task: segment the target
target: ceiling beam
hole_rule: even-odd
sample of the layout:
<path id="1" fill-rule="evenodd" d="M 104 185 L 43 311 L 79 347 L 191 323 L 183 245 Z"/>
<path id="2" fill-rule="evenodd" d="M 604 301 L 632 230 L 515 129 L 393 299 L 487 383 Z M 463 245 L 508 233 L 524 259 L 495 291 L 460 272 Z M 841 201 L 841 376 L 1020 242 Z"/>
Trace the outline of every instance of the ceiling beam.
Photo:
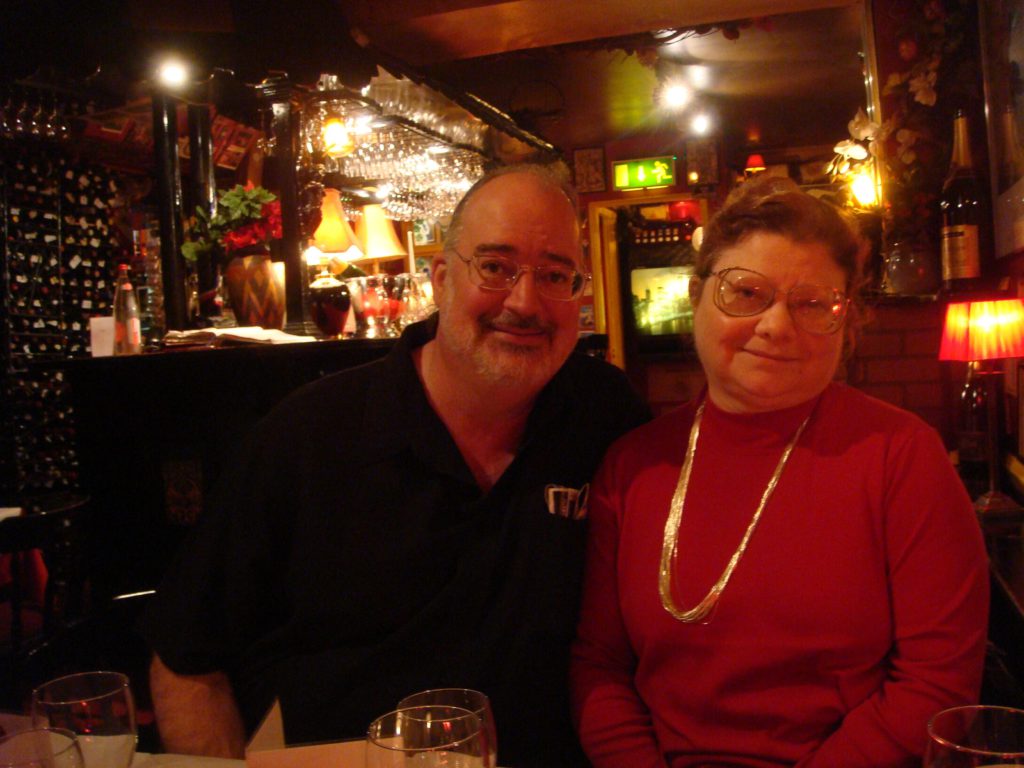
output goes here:
<path id="1" fill-rule="evenodd" d="M 358 29 L 375 45 L 416 65 L 432 64 L 528 49 L 646 32 L 666 28 L 686 27 L 821 8 L 851 5 L 855 0 L 694 0 L 682 3 L 677 0 L 604 0 L 600 2 L 581 2 L 577 0 L 407 0 L 385 3 L 374 0 L 345 0 L 345 13 L 352 27 Z"/>

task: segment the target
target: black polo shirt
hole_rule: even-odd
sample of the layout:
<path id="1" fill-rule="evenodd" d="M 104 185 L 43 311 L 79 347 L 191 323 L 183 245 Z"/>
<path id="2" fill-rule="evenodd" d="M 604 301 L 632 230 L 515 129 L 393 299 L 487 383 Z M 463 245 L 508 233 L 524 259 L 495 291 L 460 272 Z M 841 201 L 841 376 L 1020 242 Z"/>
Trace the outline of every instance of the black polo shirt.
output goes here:
<path id="1" fill-rule="evenodd" d="M 583 762 L 570 725 L 567 685 L 568 648 L 575 629 L 583 563 L 584 522 L 548 512 L 544 490 L 550 485 L 579 489 L 588 483 L 610 441 L 648 417 L 620 370 L 575 353 L 537 398 L 519 454 L 489 493 L 482 493 L 443 423 L 429 405 L 410 354 L 433 336 L 434 322 L 412 325 L 385 359 L 320 379 L 293 393 L 260 422 L 220 486 L 209 516 L 160 589 L 142 627 L 157 653 L 172 670 L 188 675 L 227 670 L 250 733 L 275 697 L 280 698 L 289 744 L 362 736 L 368 724 L 407 694 L 430 687 L 471 687 L 488 693 L 495 711 L 501 764 L 513 766 L 566 766 Z"/>

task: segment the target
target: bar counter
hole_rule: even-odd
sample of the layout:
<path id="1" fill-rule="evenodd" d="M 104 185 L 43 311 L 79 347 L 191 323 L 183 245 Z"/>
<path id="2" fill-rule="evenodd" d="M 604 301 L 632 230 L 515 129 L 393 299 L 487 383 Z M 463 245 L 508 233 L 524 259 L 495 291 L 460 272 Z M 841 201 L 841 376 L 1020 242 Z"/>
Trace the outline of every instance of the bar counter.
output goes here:
<path id="1" fill-rule="evenodd" d="M 77 359 L 61 363 L 70 382 L 81 490 L 93 497 L 95 517 L 87 557 L 93 592 L 102 598 L 156 586 L 178 544 L 200 515 L 205 496 L 251 426 L 289 392 L 328 373 L 359 365 L 383 356 L 393 346 L 393 339 L 335 341 L 180 350 L 134 356 Z M 347 408 L 349 403 L 326 404 L 325 408 Z"/>

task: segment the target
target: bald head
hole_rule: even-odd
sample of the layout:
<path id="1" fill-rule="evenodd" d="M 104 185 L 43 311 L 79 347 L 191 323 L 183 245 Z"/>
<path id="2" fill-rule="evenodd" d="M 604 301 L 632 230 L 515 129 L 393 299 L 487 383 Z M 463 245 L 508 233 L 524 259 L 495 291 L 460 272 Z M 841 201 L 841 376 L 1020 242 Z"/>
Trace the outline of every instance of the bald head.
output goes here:
<path id="1" fill-rule="evenodd" d="M 560 192 L 575 217 L 577 198 L 575 189 L 550 167 L 537 164 L 520 164 L 500 167 L 487 173 L 473 184 L 460 201 L 452 215 L 446 235 L 444 244 L 445 248 L 454 248 L 458 246 L 464 226 L 464 221 L 467 208 L 472 207 L 472 201 L 483 188 L 495 181 L 504 177 L 516 175 L 526 175 L 534 179 L 543 187 L 547 187 Z"/>

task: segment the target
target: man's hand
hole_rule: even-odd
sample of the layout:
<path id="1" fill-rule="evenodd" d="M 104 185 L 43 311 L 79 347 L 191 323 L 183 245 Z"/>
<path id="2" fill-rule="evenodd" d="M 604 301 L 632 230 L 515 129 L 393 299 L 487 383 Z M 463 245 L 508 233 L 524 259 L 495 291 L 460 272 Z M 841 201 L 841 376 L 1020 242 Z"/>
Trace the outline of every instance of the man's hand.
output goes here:
<path id="1" fill-rule="evenodd" d="M 227 675 L 222 672 L 199 675 L 180 675 L 170 670 L 155 654 L 150 667 L 150 683 L 156 717 L 164 751 L 174 753 L 239 759 L 244 757 L 245 735 L 242 722 Z"/>

